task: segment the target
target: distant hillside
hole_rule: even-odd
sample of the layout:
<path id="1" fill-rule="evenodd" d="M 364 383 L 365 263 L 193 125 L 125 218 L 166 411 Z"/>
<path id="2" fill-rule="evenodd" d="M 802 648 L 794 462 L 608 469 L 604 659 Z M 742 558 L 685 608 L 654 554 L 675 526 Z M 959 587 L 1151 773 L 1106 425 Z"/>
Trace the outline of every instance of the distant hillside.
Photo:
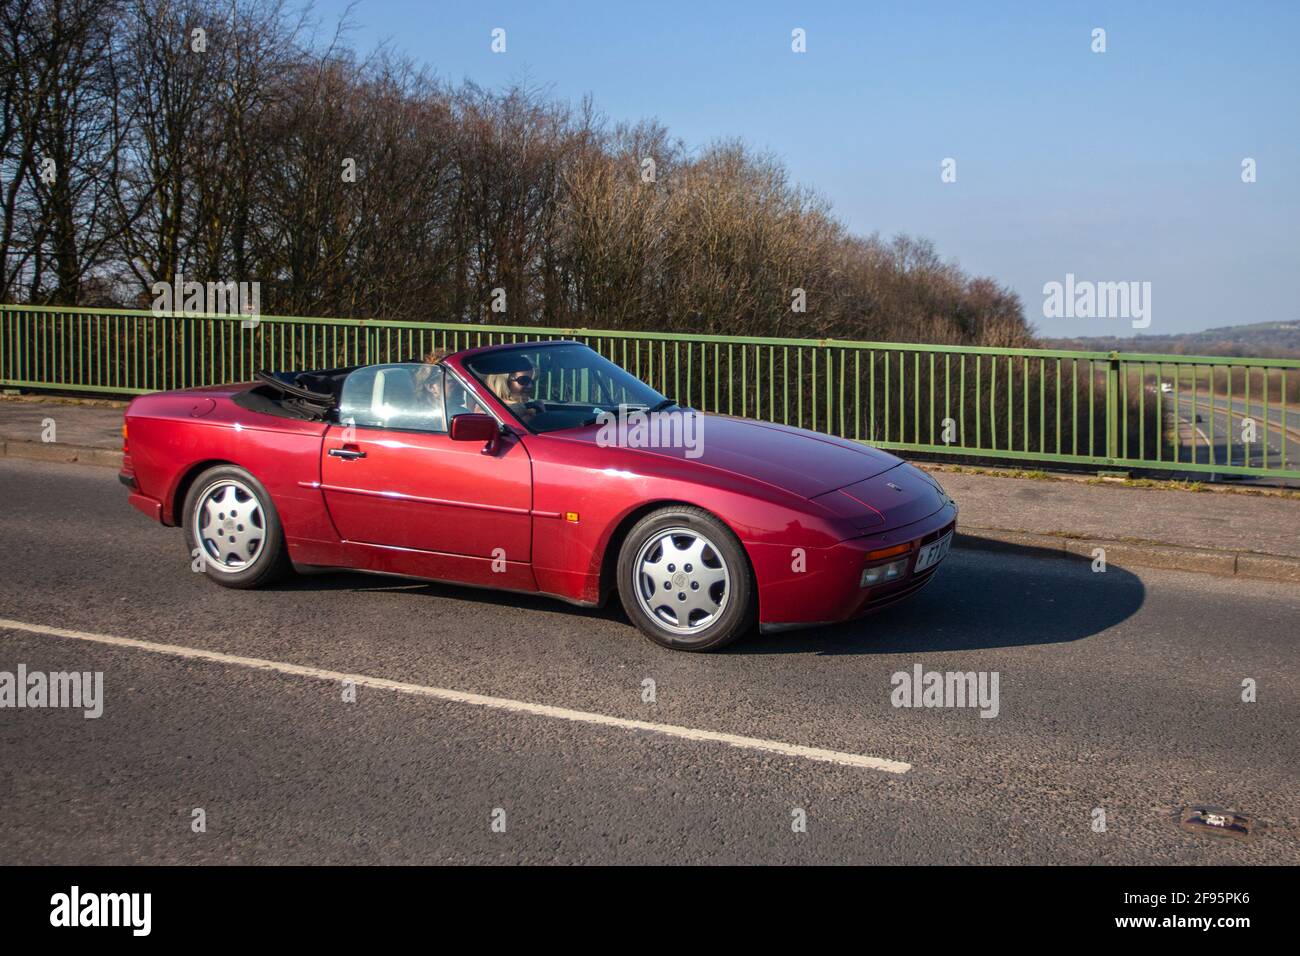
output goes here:
<path id="1" fill-rule="evenodd" d="M 1300 358 L 1300 320 L 1279 322 L 1267 322 L 1210 329 L 1200 332 L 1166 335 L 1140 335 L 1130 338 L 1107 337 L 1059 338 L 1041 340 L 1043 347 L 1092 351 L 1108 351 L 1112 350 L 1194 355 L 1278 357 Z"/>

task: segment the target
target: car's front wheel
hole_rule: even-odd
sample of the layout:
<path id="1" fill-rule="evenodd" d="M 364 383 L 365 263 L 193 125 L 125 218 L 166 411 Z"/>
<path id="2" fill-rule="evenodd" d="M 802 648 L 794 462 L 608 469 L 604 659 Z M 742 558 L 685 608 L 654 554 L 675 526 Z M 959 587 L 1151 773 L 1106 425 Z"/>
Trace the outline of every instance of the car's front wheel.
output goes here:
<path id="1" fill-rule="evenodd" d="M 738 538 L 715 517 L 702 509 L 689 506 L 670 506 L 648 514 L 631 529 L 621 547 L 618 565 L 618 590 L 627 615 L 645 635 L 658 644 L 679 650 L 704 651 L 718 649 L 752 629 L 755 616 L 755 587 L 751 568 Z"/>
<path id="2" fill-rule="evenodd" d="M 249 589 L 269 584 L 290 568 L 282 528 L 269 493 L 249 472 L 234 465 L 220 465 L 204 471 L 191 485 L 184 506 L 183 528 L 193 568 L 207 572 L 216 583 L 232 588 Z"/>

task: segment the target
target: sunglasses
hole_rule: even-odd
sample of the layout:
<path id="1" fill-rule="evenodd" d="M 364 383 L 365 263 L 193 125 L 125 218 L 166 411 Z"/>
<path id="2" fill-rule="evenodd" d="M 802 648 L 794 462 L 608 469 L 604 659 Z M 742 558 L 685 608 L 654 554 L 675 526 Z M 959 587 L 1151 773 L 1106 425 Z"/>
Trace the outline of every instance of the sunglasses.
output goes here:
<path id="1" fill-rule="evenodd" d="M 513 384 L 518 384 L 523 387 L 531 387 L 533 383 L 533 376 L 525 374 L 510 378 L 509 381 Z"/>

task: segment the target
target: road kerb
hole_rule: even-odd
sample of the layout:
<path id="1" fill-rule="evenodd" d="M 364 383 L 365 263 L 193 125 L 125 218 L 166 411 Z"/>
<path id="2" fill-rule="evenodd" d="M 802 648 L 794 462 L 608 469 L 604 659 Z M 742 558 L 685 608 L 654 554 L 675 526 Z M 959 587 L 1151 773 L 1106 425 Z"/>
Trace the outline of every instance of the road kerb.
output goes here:
<path id="1" fill-rule="evenodd" d="M 1248 554 L 1242 553 L 1237 556 L 1236 575 L 1244 577 L 1288 581 L 1300 583 L 1300 561 L 1270 555 Z"/>
<path id="2" fill-rule="evenodd" d="M 1265 580 L 1300 581 L 1300 558 L 1285 556 L 1186 547 L 1155 542 L 1138 542 L 1067 536 L 1015 530 L 965 526 L 960 529 L 955 543 L 960 547 L 982 550 L 1009 551 L 1026 548 L 1049 553 L 1053 556 L 1092 558 L 1097 548 L 1105 549 L 1107 564 L 1199 572 L 1226 577 L 1239 576 Z"/>
<path id="3" fill-rule="evenodd" d="M 85 464 L 103 467 L 121 468 L 123 457 L 121 450 L 56 442 L 38 442 L 21 440 L 5 439 L 0 441 L 0 456 L 51 462 Z"/>

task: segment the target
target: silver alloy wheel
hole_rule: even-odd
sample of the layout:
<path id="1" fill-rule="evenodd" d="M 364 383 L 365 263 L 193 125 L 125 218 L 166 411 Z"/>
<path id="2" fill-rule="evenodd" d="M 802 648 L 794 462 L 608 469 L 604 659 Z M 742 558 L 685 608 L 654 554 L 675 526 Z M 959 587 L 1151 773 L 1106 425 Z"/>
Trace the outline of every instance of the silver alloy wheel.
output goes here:
<path id="1" fill-rule="evenodd" d="M 693 529 L 676 527 L 657 532 L 641 547 L 633 564 L 636 579 L 634 585 L 639 606 L 660 626 L 671 633 L 687 635 L 696 634 L 715 622 L 726 608 L 730 595 L 729 571 L 719 549 L 705 536 Z"/>
<path id="2" fill-rule="evenodd" d="M 196 503 L 192 522 L 198 545 L 202 550 L 208 566 L 220 572 L 231 573 L 245 570 L 260 555 L 266 535 L 264 516 L 261 504 L 254 492 L 244 483 L 235 479 L 223 478 L 207 488 Z"/>

